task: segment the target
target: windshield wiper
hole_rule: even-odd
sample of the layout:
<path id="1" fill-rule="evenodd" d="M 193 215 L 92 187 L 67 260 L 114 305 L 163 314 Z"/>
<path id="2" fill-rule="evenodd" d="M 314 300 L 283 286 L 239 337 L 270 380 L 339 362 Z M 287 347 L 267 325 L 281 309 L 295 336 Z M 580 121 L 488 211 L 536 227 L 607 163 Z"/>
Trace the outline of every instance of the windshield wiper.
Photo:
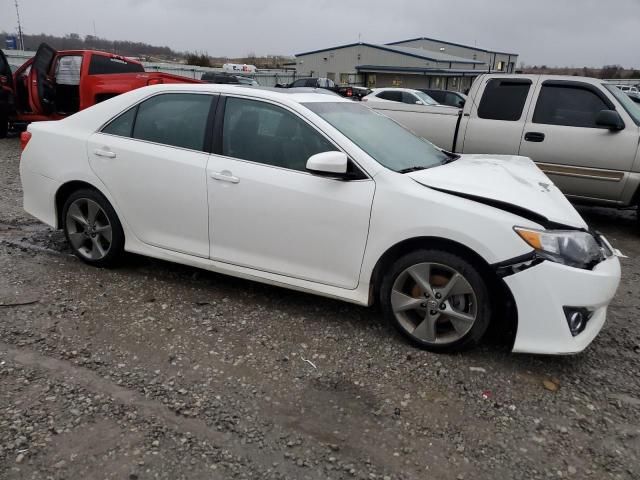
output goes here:
<path id="1" fill-rule="evenodd" d="M 402 174 L 417 171 L 427 169 L 425 168 L 429 168 L 425 166 L 414 166 L 399 170 L 397 172 Z"/>
<path id="2" fill-rule="evenodd" d="M 443 153 L 445 153 L 448 157 L 448 158 L 442 161 L 442 165 L 444 165 L 452 162 L 459 159 L 460 157 L 460 155 L 444 150 L 443 149 Z"/>

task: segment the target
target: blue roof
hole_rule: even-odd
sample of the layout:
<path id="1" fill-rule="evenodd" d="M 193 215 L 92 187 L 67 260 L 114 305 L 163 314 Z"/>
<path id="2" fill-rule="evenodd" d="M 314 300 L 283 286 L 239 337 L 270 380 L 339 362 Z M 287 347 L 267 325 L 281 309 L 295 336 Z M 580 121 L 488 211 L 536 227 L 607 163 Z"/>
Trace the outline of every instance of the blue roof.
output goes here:
<path id="1" fill-rule="evenodd" d="M 362 42 L 346 44 L 333 47 L 300 53 L 294 55 L 297 57 L 330 51 L 358 46 L 364 46 L 376 49 L 390 52 L 412 57 L 436 62 L 470 64 L 484 64 L 484 62 L 463 58 L 440 52 L 433 52 L 418 48 L 404 47 L 399 47 L 387 45 L 381 45 Z"/>
<path id="2" fill-rule="evenodd" d="M 416 67 L 396 67 L 385 65 L 358 65 L 354 67 L 358 71 L 387 72 L 398 72 L 409 73 L 426 74 L 430 73 L 435 74 L 451 74 L 464 76 L 468 74 L 475 75 L 481 75 L 487 73 L 487 69 L 446 69 L 438 68 Z"/>
<path id="3" fill-rule="evenodd" d="M 494 53 L 503 55 L 514 56 L 518 56 L 518 53 L 499 52 L 501 51 L 488 50 L 472 46 L 456 43 L 435 39 L 427 37 L 417 37 L 415 38 L 388 43 L 384 45 L 391 46 L 398 45 L 406 43 L 411 42 L 422 40 L 431 41 L 449 45 L 471 49 L 486 53 Z"/>

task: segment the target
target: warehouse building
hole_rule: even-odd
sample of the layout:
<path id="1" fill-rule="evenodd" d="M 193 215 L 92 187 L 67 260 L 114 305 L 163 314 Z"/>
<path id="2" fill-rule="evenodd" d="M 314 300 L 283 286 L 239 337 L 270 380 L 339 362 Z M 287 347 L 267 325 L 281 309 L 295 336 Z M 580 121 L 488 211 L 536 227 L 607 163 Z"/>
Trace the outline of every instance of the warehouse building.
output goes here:
<path id="1" fill-rule="evenodd" d="M 493 72 L 513 73 L 518 59 L 518 54 L 489 50 L 423 37 L 384 44 L 376 44 L 360 42 L 296 54 L 296 71 L 314 76 L 329 78 L 340 84 L 364 85 L 370 88 L 379 87 L 431 88 L 463 91 L 471 86 L 473 79 L 482 73 Z"/>

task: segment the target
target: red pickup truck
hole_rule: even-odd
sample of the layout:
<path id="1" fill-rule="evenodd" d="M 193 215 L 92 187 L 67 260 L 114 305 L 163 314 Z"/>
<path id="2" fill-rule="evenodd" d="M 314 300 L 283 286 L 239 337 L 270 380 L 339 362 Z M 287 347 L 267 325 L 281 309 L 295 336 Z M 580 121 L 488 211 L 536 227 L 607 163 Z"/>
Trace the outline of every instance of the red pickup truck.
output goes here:
<path id="1" fill-rule="evenodd" d="M 9 124 L 16 122 L 29 122 L 47 120 L 58 120 L 107 99 L 143 86 L 165 83 L 202 83 L 201 81 L 180 76 L 157 72 L 146 72 L 140 62 L 107 52 L 84 50 L 73 50 L 57 51 L 44 43 L 39 46 L 35 56 L 20 67 L 12 74 L 5 57 L 0 50 L 0 138 L 6 136 Z"/>

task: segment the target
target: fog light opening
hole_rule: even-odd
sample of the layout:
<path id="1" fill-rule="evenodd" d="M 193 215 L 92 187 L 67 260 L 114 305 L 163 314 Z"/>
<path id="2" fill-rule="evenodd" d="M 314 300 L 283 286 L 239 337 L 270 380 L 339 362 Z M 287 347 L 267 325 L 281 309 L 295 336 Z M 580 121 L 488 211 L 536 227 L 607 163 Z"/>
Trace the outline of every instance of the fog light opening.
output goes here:
<path id="1" fill-rule="evenodd" d="M 564 307 L 565 314 L 571 334 L 575 337 L 579 334 L 585 329 L 588 322 L 591 317 L 593 312 L 583 307 Z"/>

